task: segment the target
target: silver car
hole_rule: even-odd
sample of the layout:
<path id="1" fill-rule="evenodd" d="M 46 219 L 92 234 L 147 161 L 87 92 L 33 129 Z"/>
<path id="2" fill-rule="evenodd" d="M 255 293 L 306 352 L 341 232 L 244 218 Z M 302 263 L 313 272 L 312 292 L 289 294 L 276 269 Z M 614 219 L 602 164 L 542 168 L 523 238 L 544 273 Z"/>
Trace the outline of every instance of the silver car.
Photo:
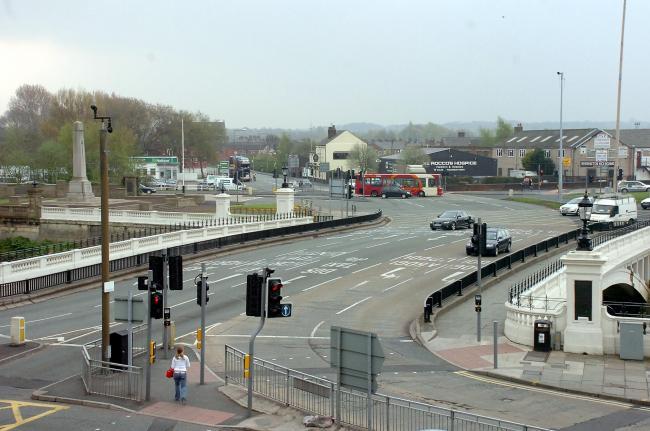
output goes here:
<path id="1" fill-rule="evenodd" d="M 618 184 L 618 188 L 622 193 L 633 192 L 646 192 L 650 191 L 650 186 L 640 181 L 620 181 Z"/>

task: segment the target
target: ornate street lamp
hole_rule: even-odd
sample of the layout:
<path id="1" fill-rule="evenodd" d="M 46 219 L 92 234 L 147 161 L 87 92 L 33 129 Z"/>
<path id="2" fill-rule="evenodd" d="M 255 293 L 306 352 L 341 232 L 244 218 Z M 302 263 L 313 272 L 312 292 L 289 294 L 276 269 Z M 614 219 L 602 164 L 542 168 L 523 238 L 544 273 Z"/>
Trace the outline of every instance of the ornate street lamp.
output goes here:
<path id="1" fill-rule="evenodd" d="M 592 211 L 593 204 L 591 200 L 588 195 L 586 190 L 583 198 L 578 204 L 578 208 L 579 216 L 583 223 L 581 234 L 578 240 L 578 244 L 577 251 L 592 251 L 592 244 L 587 227 L 587 223 L 590 219 Z"/>
<path id="2" fill-rule="evenodd" d="M 282 188 L 287 188 L 288 186 L 287 181 L 288 169 L 286 165 L 282 167 L 282 173 L 284 178 L 283 181 Z"/>

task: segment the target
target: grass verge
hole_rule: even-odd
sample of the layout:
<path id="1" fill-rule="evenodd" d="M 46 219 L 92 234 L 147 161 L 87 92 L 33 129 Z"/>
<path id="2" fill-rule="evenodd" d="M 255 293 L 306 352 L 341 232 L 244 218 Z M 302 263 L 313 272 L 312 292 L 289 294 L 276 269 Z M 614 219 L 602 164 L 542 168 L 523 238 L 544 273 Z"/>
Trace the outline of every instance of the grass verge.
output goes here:
<path id="1" fill-rule="evenodd" d="M 542 206 L 553 209 L 558 209 L 562 204 L 558 202 L 536 198 L 528 197 L 511 197 L 506 200 L 517 202 L 529 204 Z"/>

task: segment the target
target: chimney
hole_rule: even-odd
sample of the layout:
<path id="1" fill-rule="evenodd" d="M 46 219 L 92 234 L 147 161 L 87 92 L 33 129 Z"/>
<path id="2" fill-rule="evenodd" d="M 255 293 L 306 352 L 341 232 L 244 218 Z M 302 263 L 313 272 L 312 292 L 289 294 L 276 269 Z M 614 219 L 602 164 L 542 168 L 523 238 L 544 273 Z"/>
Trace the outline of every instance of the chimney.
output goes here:
<path id="1" fill-rule="evenodd" d="M 331 125 L 333 126 L 328 127 L 328 139 L 331 139 L 335 137 L 337 132 L 335 126 L 336 125 Z"/>
<path id="2" fill-rule="evenodd" d="M 465 131 L 458 131 L 457 135 L 459 139 L 460 138 L 464 138 L 466 136 Z"/>
<path id="3" fill-rule="evenodd" d="M 523 127 L 521 123 L 519 123 L 513 128 L 514 133 L 520 133 L 524 131 Z"/>

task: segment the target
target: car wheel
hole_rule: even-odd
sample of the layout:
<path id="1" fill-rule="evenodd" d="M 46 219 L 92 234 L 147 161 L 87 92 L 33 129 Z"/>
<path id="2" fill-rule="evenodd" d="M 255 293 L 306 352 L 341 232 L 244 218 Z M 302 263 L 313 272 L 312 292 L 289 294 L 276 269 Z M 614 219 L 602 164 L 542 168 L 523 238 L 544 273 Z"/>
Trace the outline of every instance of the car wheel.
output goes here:
<path id="1" fill-rule="evenodd" d="M 401 197 L 403 199 L 405 199 L 407 197 L 406 194 L 402 194 Z"/>
<path id="2" fill-rule="evenodd" d="M 626 188 L 624 188 L 622 189 L 621 190 L 622 193 L 627 193 L 628 191 L 628 189 Z"/>
<path id="3" fill-rule="evenodd" d="M 382 193 L 381 197 L 382 199 L 386 199 L 387 197 L 388 196 L 384 193 Z"/>
<path id="4" fill-rule="evenodd" d="M 498 243 L 495 247 L 494 251 L 494 255 L 495 257 L 498 256 L 499 252 L 499 248 Z"/>
<path id="5" fill-rule="evenodd" d="M 566 216 L 568 214 L 565 213 L 561 213 L 562 216 Z"/>
<path id="6" fill-rule="evenodd" d="M 630 225 L 634 224 L 636 220 L 632 218 L 632 219 L 629 220 L 628 223 Z"/>
<path id="7" fill-rule="evenodd" d="M 419 197 L 425 197 L 425 193 L 424 191 L 420 191 L 418 194 Z"/>
<path id="8" fill-rule="evenodd" d="M 507 245 L 506 249 L 505 250 L 506 253 L 510 253 L 511 249 L 511 243 L 510 241 Z"/>
<path id="9" fill-rule="evenodd" d="M 456 223 L 452 223 L 450 226 L 450 230 L 456 230 Z"/>
<path id="10" fill-rule="evenodd" d="M 371 197 L 377 197 L 378 195 L 376 191 L 373 191 L 370 193 Z"/>

